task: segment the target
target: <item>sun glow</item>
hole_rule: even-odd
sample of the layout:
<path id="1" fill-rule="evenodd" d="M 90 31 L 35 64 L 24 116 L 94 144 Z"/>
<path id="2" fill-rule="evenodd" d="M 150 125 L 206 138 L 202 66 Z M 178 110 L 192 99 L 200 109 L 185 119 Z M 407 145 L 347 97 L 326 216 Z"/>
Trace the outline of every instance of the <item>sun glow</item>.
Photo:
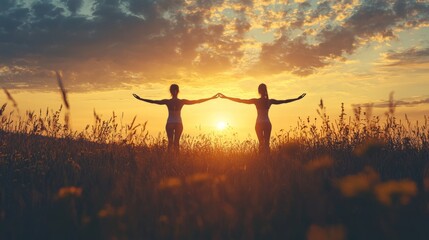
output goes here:
<path id="1" fill-rule="evenodd" d="M 216 126 L 217 130 L 221 131 L 225 129 L 228 125 L 227 123 L 223 121 L 220 121 L 216 123 Z"/>

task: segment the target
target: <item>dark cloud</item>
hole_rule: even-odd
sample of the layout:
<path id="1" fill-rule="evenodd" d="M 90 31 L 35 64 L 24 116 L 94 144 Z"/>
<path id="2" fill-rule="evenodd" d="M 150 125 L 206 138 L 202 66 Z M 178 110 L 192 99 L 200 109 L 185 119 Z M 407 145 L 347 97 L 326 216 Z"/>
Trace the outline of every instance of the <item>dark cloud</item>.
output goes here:
<path id="1" fill-rule="evenodd" d="M 429 48 L 421 49 L 413 48 L 411 48 L 401 52 L 396 52 L 392 51 L 388 53 L 387 54 L 385 58 L 385 59 L 389 61 L 391 63 L 386 64 L 386 66 L 401 66 L 419 64 L 429 63 Z"/>
<path id="2" fill-rule="evenodd" d="M 346 28 L 339 27 L 331 30 L 324 30 L 320 32 L 319 37 L 321 39 L 321 43 L 317 47 L 317 54 L 322 57 L 327 58 L 331 57 L 333 58 L 341 56 L 345 53 L 351 54 L 357 46 L 357 41 L 354 33 Z"/>
<path id="3" fill-rule="evenodd" d="M 267 71 L 273 73 L 278 73 L 282 71 L 290 71 L 299 75 L 307 75 L 312 72 L 316 68 L 323 67 L 325 64 L 320 56 L 316 54 L 316 47 L 305 43 L 303 38 L 299 38 L 292 40 L 286 38 L 288 37 L 284 36 L 279 39 L 273 44 L 267 44 L 262 47 L 260 58 L 260 62 L 263 63 L 263 72 Z M 259 67 L 251 71 L 260 71 Z"/>
<path id="4" fill-rule="evenodd" d="M 9 10 L 7 9 L 9 9 L 15 5 L 15 0 L 0 0 L 0 6 L 3 6 L 0 8 L 0 12 L 4 12 Z"/>
<path id="5" fill-rule="evenodd" d="M 91 16 L 77 15 L 76 11 L 82 7 L 82 1 L 64 0 L 67 9 L 46 1 L 37 1 L 29 7 L 8 4 L 10 9 L 0 16 L 0 67 L 4 66 L 0 74 L 5 79 L 11 79 L 1 83 L 7 87 L 26 86 L 33 88 L 43 88 L 47 85 L 41 83 L 51 76 L 53 70 L 63 70 L 65 81 L 76 89 L 92 86 L 98 89 L 116 87 L 123 83 L 131 83 L 136 80 L 132 73 L 141 72 L 149 79 L 156 81 L 172 75 L 185 68 L 191 71 L 204 73 L 229 69 L 236 56 L 240 56 L 240 39 L 224 36 L 224 28 L 222 23 L 207 23 L 211 7 L 222 3 L 222 1 L 198 1 L 193 5 L 184 7 L 184 1 L 176 0 L 147 1 L 135 0 L 101 0 L 94 3 Z M 67 10 L 74 14 L 67 16 Z M 245 22 L 241 28 L 245 29 Z"/>
<path id="6" fill-rule="evenodd" d="M 157 12 L 157 6 L 155 1 L 147 0 L 129 0 L 128 3 L 128 7 L 129 9 L 132 13 L 141 15 L 146 19 L 150 19 L 156 17 L 159 12 Z M 102 4 L 98 6 L 103 6 L 103 4 Z M 118 3 L 115 4 L 118 5 Z"/>
<path id="7" fill-rule="evenodd" d="M 81 8 L 83 4 L 83 0 L 62 0 L 63 3 L 65 3 L 69 11 L 74 14 L 75 13 Z"/>
<path id="8" fill-rule="evenodd" d="M 199 0 L 195 1 L 175 0 L 98 0 L 94 1 L 78 0 L 34 0 L 30 5 L 11 0 L 0 0 L 0 84 L 12 89 L 18 86 L 32 88 L 45 88 L 50 86 L 53 70 L 63 70 L 65 84 L 75 89 L 110 88 L 139 81 L 161 81 L 175 77 L 190 75 L 212 75 L 236 69 L 250 56 L 245 56 L 245 47 L 249 40 L 248 33 L 256 21 L 267 30 L 276 31 L 277 38 L 273 41 L 262 45 L 257 67 L 249 66 L 253 73 L 275 74 L 287 71 L 300 75 L 308 75 L 338 59 L 342 59 L 373 38 L 392 38 L 397 29 L 413 28 L 429 23 L 429 4 L 415 1 L 366 1 L 350 10 L 352 14 L 346 19 L 338 20 L 338 5 L 353 6 L 347 1 L 324 1 L 318 4 L 311 1 L 295 4 L 280 4 L 260 7 L 261 3 L 250 0 Z M 318 25 L 318 20 L 328 18 L 326 24 Z M 223 7 L 227 7 L 230 12 L 225 15 Z M 277 16 L 284 17 L 281 21 L 276 21 Z M 253 7 L 259 7 L 258 12 L 254 12 Z M 94 3 L 87 9 L 88 3 Z"/>
<path id="9" fill-rule="evenodd" d="M 315 11 L 312 12 L 311 16 L 313 19 L 318 18 L 322 16 L 326 16 L 331 14 L 332 9 L 330 5 L 329 1 L 323 1 L 325 2 L 321 2 L 316 8 Z"/>
<path id="10" fill-rule="evenodd" d="M 54 18 L 61 17 L 64 11 L 64 9 L 55 6 L 54 4 L 45 2 L 36 2 L 36 3 L 32 5 L 32 11 L 34 15 L 35 18 L 41 18 L 39 19 L 50 18 Z"/>
<path id="11" fill-rule="evenodd" d="M 349 28 L 357 37 L 370 37 L 383 32 L 392 30 L 391 28 L 396 25 L 401 18 L 395 14 L 395 13 L 386 1 L 367 1 L 348 19 L 345 24 L 345 28 Z"/>
<path id="12" fill-rule="evenodd" d="M 258 61 L 259 71 L 266 73 L 277 73 L 285 71 L 290 71 L 302 75 L 307 75 L 312 73 L 318 68 L 325 66 L 334 59 L 342 58 L 346 54 L 351 54 L 360 46 L 375 37 L 387 39 L 395 37 L 394 31 L 410 27 L 415 27 L 420 25 L 429 23 L 429 4 L 415 1 L 408 1 L 398 0 L 396 1 L 365 1 L 354 10 L 352 15 L 345 19 L 344 22 L 328 24 L 321 28 L 317 33 L 314 40 L 311 36 L 306 35 L 305 31 L 296 39 L 287 36 L 292 35 L 297 28 L 301 28 L 305 23 L 314 22 L 323 14 L 329 15 L 332 14 L 332 2 L 325 1 L 312 10 L 306 6 L 298 8 L 298 12 L 296 21 L 292 22 L 289 30 L 282 29 L 282 36 L 272 43 L 263 44 L 259 62 Z M 289 18 L 287 13 L 284 18 Z M 304 19 L 304 15 L 309 17 Z"/>

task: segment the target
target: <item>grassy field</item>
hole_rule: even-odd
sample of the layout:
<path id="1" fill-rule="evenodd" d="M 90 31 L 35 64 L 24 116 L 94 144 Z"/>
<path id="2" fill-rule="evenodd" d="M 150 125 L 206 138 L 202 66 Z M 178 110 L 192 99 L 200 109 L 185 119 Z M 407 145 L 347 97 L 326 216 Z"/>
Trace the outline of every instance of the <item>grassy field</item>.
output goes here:
<path id="1" fill-rule="evenodd" d="M 94 112 L 95 123 L 79 133 L 68 128 L 67 112 L 63 121 L 61 111 L 27 112 L 20 120 L 14 120 L 5 112 L 6 104 L 0 111 L 0 239 L 311 239 L 429 239 L 429 127 L 426 117 L 420 125 L 407 122 L 400 122 L 394 117 L 394 104 L 382 119 L 370 114 L 370 109 L 355 108 L 355 115 L 348 117 L 344 112 L 336 119 L 330 120 L 322 101 L 319 106 L 317 120 L 301 119 L 294 129 L 286 130 L 273 137 L 271 154 L 267 155 L 258 154 L 255 140 L 239 141 L 235 139 L 202 135 L 194 137 L 183 136 L 180 155 L 167 156 L 165 138 L 148 136 L 144 124 L 131 123 L 123 125 L 116 115 L 104 121 Z"/>

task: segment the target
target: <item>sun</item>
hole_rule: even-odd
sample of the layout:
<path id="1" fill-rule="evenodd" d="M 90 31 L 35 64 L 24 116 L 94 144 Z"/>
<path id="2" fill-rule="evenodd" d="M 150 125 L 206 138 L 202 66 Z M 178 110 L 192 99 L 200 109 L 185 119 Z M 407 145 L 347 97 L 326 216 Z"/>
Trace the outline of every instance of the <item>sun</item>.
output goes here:
<path id="1" fill-rule="evenodd" d="M 216 126 L 217 130 L 221 131 L 225 129 L 228 125 L 225 121 L 218 121 L 216 124 Z"/>

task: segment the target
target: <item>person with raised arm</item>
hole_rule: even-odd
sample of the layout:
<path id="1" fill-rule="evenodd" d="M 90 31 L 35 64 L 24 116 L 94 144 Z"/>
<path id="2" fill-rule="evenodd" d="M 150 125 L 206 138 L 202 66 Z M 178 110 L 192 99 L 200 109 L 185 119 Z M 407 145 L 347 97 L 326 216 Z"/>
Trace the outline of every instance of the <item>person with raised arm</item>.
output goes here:
<path id="1" fill-rule="evenodd" d="M 189 105 L 201 103 L 219 97 L 219 93 L 209 98 L 194 100 L 180 99 L 178 98 L 179 88 L 178 84 L 172 84 L 170 87 L 171 99 L 156 100 L 146 99 L 142 98 L 136 94 L 133 94 L 134 97 L 139 100 L 154 104 L 162 105 L 166 105 L 168 109 L 168 117 L 166 125 L 166 129 L 168 140 L 168 150 L 170 153 L 173 149 L 178 153 L 179 147 L 179 142 L 181 135 L 183 131 L 183 127 L 181 115 L 181 110 L 184 105 Z"/>
<path id="2" fill-rule="evenodd" d="M 299 97 L 291 99 L 279 100 L 273 99 L 269 99 L 268 93 L 266 84 L 259 84 L 258 91 L 261 98 L 246 99 L 242 99 L 225 96 L 224 94 L 217 94 L 222 98 L 241 103 L 248 104 L 255 104 L 257 111 L 257 116 L 255 128 L 259 143 L 259 151 L 262 153 L 268 153 L 270 149 L 270 139 L 272 126 L 269 117 L 268 113 L 271 105 L 275 105 L 287 103 L 299 100 L 303 98 L 307 94 L 305 93 L 301 94 Z"/>

